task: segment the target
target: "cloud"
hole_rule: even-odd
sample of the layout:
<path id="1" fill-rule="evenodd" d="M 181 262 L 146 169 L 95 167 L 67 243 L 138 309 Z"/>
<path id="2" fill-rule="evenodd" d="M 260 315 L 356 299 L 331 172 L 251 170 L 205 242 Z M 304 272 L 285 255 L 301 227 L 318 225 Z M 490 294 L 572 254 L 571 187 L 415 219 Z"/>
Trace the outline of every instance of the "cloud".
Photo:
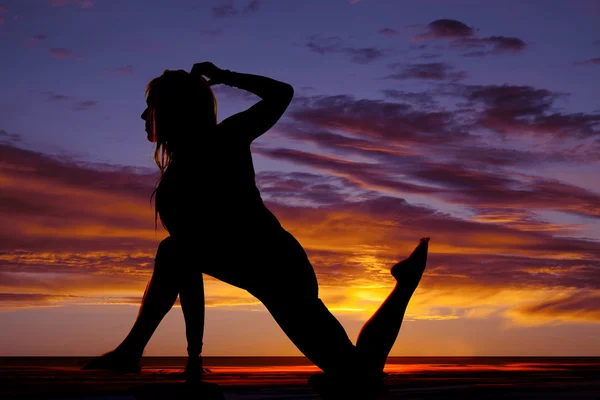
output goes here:
<path id="1" fill-rule="evenodd" d="M 26 39 L 25 43 L 28 44 L 35 44 L 46 40 L 47 39 L 47 35 L 43 34 L 35 34 L 37 35 L 30 36 L 30 37 Z"/>
<path id="2" fill-rule="evenodd" d="M 463 54 L 463 56 L 474 57 L 508 53 L 517 53 L 522 52 L 527 48 L 527 44 L 520 38 L 495 35 L 486 37 L 475 37 L 478 30 L 459 21 L 450 19 L 442 19 L 431 22 L 428 26 L 426 31 L 413 37 L 414 40 L 450 40 L 449 48 L 468 52 Z"/>
<path id="3" fill-rule="evenodd" d="M 417 195 L 469 208 L 471 212 L 487 214 L 492 210 L 516 209 L 523 207 L 533 210 L 550 210 L 595 218 L 600 218 L 600 197 L 595 191 L 553 179 L 540 177 L 529 171 L 545 163 L 567 163 L 577 164 L 594 159 L 594 148 L 586 140 L 595 135 L 586 124 L 597 120 L 599 116 L 560 114 L 553 112 L 553 101 L 561 95 L 544 90 L 523 86 L 494 86 L 452 85 L 455 94 L 471 115 L 464 117 L 431 106 L 431 94 L 415 100 L 416 94 L 391 92 L 401 103 L 362 99 L 357 100 L 350 96 L 316 96 L 295 98 L 288 114 L 292 122 L 279 124 L 278 133 L 306 143 L 315 144 L 328 153 L 309 152 L 282 148 L 258 150 L 262 155 L 350 180 L 364 189 L 404 195 Z M 543 136 L 548 144 L 544 149 L 540 140 L 534 140 L 535 148 L 527 148 L 525 130 L 532 129 L 532 136 Z M 514 132 L 498 131 L 499 121 L 503 121 L 502 128 L 512 121 Z M 488 130 L 512 138 L 509 142 L 486 134 Z M 403 103 L 405 97 L 413 98 L 413 104 Z M 490 124 L 490 115 L 496 116 L 495 124 Z M 522 170 L 515 175 L 514 168 Z M 430 111 L 420 110 L 421 105 Z"/>
<path id="4" fill-rule="evenodd" d="M 524 51 L 528 45 L 522 40 L 516 37 L 490 36 L 492 37 L 476 38 L 468 38 L 455 41 L 451 43 L 451 47 L 461 49 L 472 49 L 474 50 L 462 55 L 464 56 L 470 57 L 473 56 L 484 56 L 493 54 L 508 53 L 516 53 Z"/>
<path id="5" fill-rule="evenodd" d="M 78 111 L 82 111 L 87 110 L 97 105 L 99 101 L 91 100 L 84 100 L 77 102 L 77 103 L 74 109 Z"/>
<path id="6" fill-rule="evenodd" d="M 64 7 L 68 5 L 76 5 L 80 7 L 81 8 L 91 8 L 94 6 L 94 2 L 91 0 L 50 0 L 50 2 L 51 6 L 56 7 Z"/>
<path id="7" fill-rule="evenodd" d="M 213 16 L 216 18 L 224 18 L 236 15 L 238 14 L 238 10 L 234 7 L 233 2 L 232 0 L 229 0 L 224 2 L 220 5 L 212 8 Z"/>
<path id="8" fill-rule="evenodd" d="M 394 37 L 398 35 L 399 33 L 399 32 L 393 29 L 389 28 L 383 28 L 378 30 L 378 33 L 382 35 L 390 37 Z"/>
<path id="9" fill-rule="evenodd" d="M 234 5 L 233 0 L 224 0 L 221 4 L 212 8 L 212 13 L 215 18 L 226 18 L 234 16 L 239 14 L 248 15 L 258 12 L 261 6 L 260 0 L 250 0 L 244 8 L 240 12 Z"/>
<path id="10" fill-rule="evenodd" d="M 565 98 L 564 94 L 554 93 L 544 89 L 537 89 L 529 86 L 507 85 L 465 85 L 461 87 L 457 87 L 457 91 L 474 106 L 484 106 L 483 110 L 477 117 L 477 125 L 483 128 L 489 129 L 502 135 L 512 136 L 526 133 L 537 136 L 548 136 L 558 140 L 573 138 L 583 139 L 600 135 L 600 114 L 572 113 L 560 113 L 554 109 L 554 102 L 558 99 Z"/>
<path id="11" fill-rule="evenodd" d="M 514 178 L 482 172 L 470 178 L 460 166 L 445 167 L 422 158 L 400 153 L 374 139 L 316 132 L 316 140 L 323 149 L 342 148 L 348 157 L 315 154 L 296 150 L 259 148 L 254 154 L 299 162 L 311 167 L 313 172 L 262 171 L 257 174 L 257 182 L 268 207 L 304 246 L 316 270 L 324 297 L 341 309 L 368 314 L 378 306 L 394 284 L 388 270 L 393 263 L 410 252 L 420 236 L 433 236 L 427 271 L 408 318 L 438 318 L 445 315 L 457 318 L 479 318 L 492 312 L 499 313 L 547 299 L 551 291 L 590 290 L 600 283 L 600 249 L 595 241 L 564 237 L 528 209 L 531 199 L 547 196 L 545 187 L 524 197 L 517 206 L 480 209 L 478 220 L 458 217 L 388 194 L 393 191 L 410 190 L 444 195 L 450 191 L 441 187 L 445 180 L 460 193 L 465 191 L 471 196 L 497 186 L 496 197 L 514 182 Z M 166 233 L 153 231 L 153 212 L 149 199 L 158 174 L 153 170 L 84 162 L 70 157 L 56 157 L 6 144 L 0 146 L 0 179 L 2 183 L 0 217 L 12 230 L 0 234 L 0 305 L 4 307 L 37 307 L 67 304 L 139 304 L 139 297 L 151 272 L 157 244 Z M 231 292 L 231 288 L 207 278 L 207 304 L 217 307 L 257 304 L 255 299 Z M 436 167 L 425 178 L 437 182 L 433 187 L 411 182 L 427 166 Z M 370 154 L 382 161 L 370 163 L 350 160 L 356 155 L 364 159 Z M 406 168 L 408 172 L 405 179 L 392 174 Z M 559 194 L 572 193 L 572 187 L 567 187 Z M 547 201 L 561 202 L 558 196 Z M 410 157 L 410 163 L 404 162 L 402 157 Z"/>
<path id="12" fill-rule="evenodd" d="M 131 65 L 127 65 L 125 66 L 117 67 L 108 69 L 107 71 L 109 72 L 118 73 L 116 74 L 130 75 L 134 73 L 134 67 Z"/>
<path id="13" fill-rule="evenodd" d="M 92 100 L 80 100 L 68 95 L 57 93 L 53 91 L 44 91 L 40 93 L 45 95 L 48 101 L 57 102 L 61 103 L 64 102 L 68 102 L 72 104 L 72 109 L 77 111 L 86 110 L 98 104 L 98 101 Z"/>
<path id="14" fill-rule="evenodd" d="M 392 79 L 401 80 L 410 79 L 431 80 L 435 80 L 439 81 L 443 80 L 454 81 L 462 80 L 467 78 L 467 73 L 463 71 L 454 71 L 454 67 L 442 62 L 438 62 L 434 63 L 404 64 L 393 64 L 389 66 L 392 69 L 396 69 L 398 72 L 385 77 L 385 79 Z"/>
<path id="15" fill-rule="evenodd" d="M 74 53 L 70 50 L 65 48 L 52 48 L 49 50 L 51 55 L 55 58 L 60 59 L 65 59 L 74 57 Z"/>
<path id="16" fill-rule="evenodd" d="M 22 140 L 21 135 L 17 134 L 12 134 L 2 129 L 0 129 L 0 144 L 8 144 L 20 142 Z"/>
<path id="17" fill-rule="evenodd" d="M 600 322 L 600 291 L 596 290 L 576 290 L 560 294 L 554 298 L 537 302 L 532 304 L 524 305 L 516 308 L 513 312 L 517 318 L 525 320 L 529 319 L 540 320 L 547 322 Z"/>
<path id="18" fill-rule="evenodd" d="M 245 8 L 244 7 L 243 13 L 245 14 L 249 14 L 257 12 L 260 8 L 260 0 L 251 0 Z"/>
<path id="19" fill-rule="evenodd" d="M 299 123 L 312 124 L 332 130 L 342 129 L 351 134 L 360 135 L 373 139 L 385 139 L 390 145 L 401 144 L 407 145 L 429 143 L 458 142 L 474 138 L 469 133 L 461 128 L 453 113 L 445 111 L 421 110 L 409 104 L 370 99 L 361 99 L 357 100 L 352 96 L 344 95 L 318 96 L 303 98 L 297 97 L 287 115 Z"/>
<path id="20" fill-rule="evenodd" d="M 69 96 L 62 94 L 56 93 L 53 91 L 45 91 L 40 93 L 46 95 L 48 100 L 53 101 L 61 101 L 71 99 L 71 96 Z"/>
<path id="21" fill-rule="evenodd" d="M 600 57 L 596 57 L 598 58 L 593 58 L 581 61 L 578 61 L 573 64 L 576 66 L 581 66 L 596 65 L 600 65 Z"/>
<path id="22" fill-rule="evenodd" d="M 432 22 L 427 25 L 427 31 L 415 36 L 415 39 L 419 39 L 423 40 L 430 39 L 449 39 L 466 38 L 474 36 L 476 31 L 475 29 L 457 20 L 451 19 L 439 19 Z"/>
<path id="23" fill-rule="evenodd" d="M 373 47 L 365 47 L 359 48 L 351 46 L 347 46 L 343 44 L 341 38 L 337 37 L 323 37 L 312 35 L 305 45 L 306 48 L 313 52 L 323 55 L 336 53 L 345 54 L 353 62 L 360 64 L 366 64 L 385 57 L 390 53 L 386 50 L 380 49 Z"/>

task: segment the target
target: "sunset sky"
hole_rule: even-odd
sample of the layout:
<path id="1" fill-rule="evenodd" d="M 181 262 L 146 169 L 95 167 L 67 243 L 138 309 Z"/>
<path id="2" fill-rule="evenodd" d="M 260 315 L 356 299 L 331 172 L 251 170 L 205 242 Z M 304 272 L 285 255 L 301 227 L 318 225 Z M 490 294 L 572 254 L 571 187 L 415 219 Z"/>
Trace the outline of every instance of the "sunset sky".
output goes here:
<path id="1" fill-rule="evenodd" d="M 258 185 L 267 205 L 305 248 L 317 272 L 322 300 L 341 321 L 352 339 L 394 286 L 388 268 L 411 252 L 421 236 L 431 236 L 427 271 L 411 302 L 392 355 L 600 355 L 600 35 L 600 0 L 325 0 L 151 0 L 0 0 L 0 321 L 0 355 L 97 355 L 116 346 L 132 326 L 164 230 L 155 231 L 151 195 L 158 175 L 141 118 L 146 83 L 167 69 L 190 69 L 195 62 L 210 61 L 224 69 L 268 76 L 294 86 L 295 98 L 280 121 L 252 145 Z M 240 289 L 206 278 L 207 311 L 204 355 L 301 355 L 258 301 Z M 177 306 L 165 319 L 147 348 L 146 355 L 184 355 L 186 346 L 182 313 Z M 259 98 L 235 88 L 215 86 L 219 121 L 254 104 Z"/>

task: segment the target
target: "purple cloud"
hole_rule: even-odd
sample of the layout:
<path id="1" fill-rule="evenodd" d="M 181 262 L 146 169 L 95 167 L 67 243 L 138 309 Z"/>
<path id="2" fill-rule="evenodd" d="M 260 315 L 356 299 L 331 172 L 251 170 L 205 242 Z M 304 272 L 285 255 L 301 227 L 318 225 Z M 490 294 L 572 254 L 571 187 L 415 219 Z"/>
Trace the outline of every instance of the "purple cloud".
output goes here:
<path id="1" fill-rule="evenodd" d="M 28 38 L 28 41 L 33 42 L 37 42 L 44 41 L 46 38 L 47 40 L 47 35 L 43 34 L 37 34 Z"/>
<path id="2" fill-rule="evenodd" d="M 442 80 L 455 81 L 467 78 L 467 73 L 463 71 L 454 71 L 454 67 L 442 62 L 435 63 L 405 64 L 393 64 L 388 67 L 399 71 L 384 78 L 389 79 L 403 80 L 407 79 L 436 80 L 440 81 Z"/>
<path id="3" fill-rule="evenodd" d="M 8 144 L 20 142 L 21 140 L 21 135 L 17 134 L 12 134 L 2 129 L 0 129 L 0 143 Z"/>
<path id="4" fill-rule="evenodd" d="M 238 14 L 238 10 L 234 7 L 233 2 L 232 0 L 229 0 L 218 6 L 216 6 L 212 8 L 213 16 L 216 18 L 224 18 L 232 16 Z"/>
<path id="5" fill-rule="evenodd" d="M 260 8 L 260 0 L 251 0 L 245 8 L 244 7 L 243 13 L 245 14 L 249 14 L 257 12 Z"/>
<path id="6" fill-rule="evenodd" d="M 71 96 L 55 93 L 54 91 L 45 91 L 41 93 L 47 96 L 48 100 L 53 101 L 61 101 L 71 99 Z"/>
<path id="7" fill-rule="evenodd" d="M 341 38 L 337 37 L 325 37 L 311 36 L 305 45 L 305 47 L 312 51 L 322 55 L 337 53 L 344 54 L 349 57 L 351 61 L 360 64 L 365 64 L 383 58 L 388 55 L 388 51 L 372 47 L 366 47 L 360 48 L 343 45 Z"/>
<path id="8" fill-rule="evenodd" d="M 74 53 L 70 50 L 65 48 L 52 48 L 49 50 L 51 55 L 55 58 L 60 59 L 65 59 L 69 58 L 74 57 Z"/>
<path id="9" fill-rule="evenodd" d="M 427 26 L 428 30 L 418 35 L 414 36 L 414 40 L 430 40 L 441 39 L 450 40 L 450 48 L 460 50 L 468 50 L 468 52 L 462 55 L 471 57 L 507 53 L 516 53 L 524 51 L 528 45 L 520 38 L 503 36 L 492 36 L 480 38 L 474 36 L 478 30 L 468 26 L 460 21 L 448 19 L 435 20 Z"/>
<path id="10" fill-rule="evenodd" d="M 416 39 L 452 39 L 472 37 L 475 33 L 475 29 L 457 20 L 449 19 L 440 19 L 432 22 L 427 25 L 427 31 L 414 37 Z"/>
<path id="11" fill-rule="evenodd" d="M 108 72 L 111 72 L 119 74 L 129 75 L 134 73 L 134 67 L 131 65 L 127 65 L 125 66 L 108 69 Z"/>
<path id="12" fill-rule="evenodd" d="M 378 33 L 382 35 L 390 37 L 394 37 L 398 35 L 399 33 L 399 32 L 393 29 L 389 28 L 383 28 L 378 30 Z"/>
<path id="13" fill-rule="evenodd" d="M 593 58 L 581 61 L 578 61 L 574 63 L 575 66 L 579 66 L 596 65 L 600 65 L 600 57 L 596 57 L 598 58 Z"/>
<path id="14" fill-rule="evenodd" d="M 95 5 L 94 4 L 92 0 L 50 0 L 50 2 L 51 6 L 56 7 L 63 7 L 72 4 L 77 5 L 82 8 L 91 8 Z"/>
<path id="15" fill-rule="evenodd" d="M 463 56 L 483 56 L 492 54 L 507 53 L 516 53 L 524 51 L 528 45 L 522 40 L 516 37 L 494 36 L 481 38 L 468 38 L 455 41 L 451 43 L 451 47 L 461 49 L 482 49 L 480 50 L 476 50 L 463 54 Z"/>
<path id="16" fill-rule="evenodd" d="M 78 101 L 74 108 L 74 110 L 81 111 L 87 110 L 93 107 L 98 104 L 98 101 L 90 100 L 88 100 Z"/>

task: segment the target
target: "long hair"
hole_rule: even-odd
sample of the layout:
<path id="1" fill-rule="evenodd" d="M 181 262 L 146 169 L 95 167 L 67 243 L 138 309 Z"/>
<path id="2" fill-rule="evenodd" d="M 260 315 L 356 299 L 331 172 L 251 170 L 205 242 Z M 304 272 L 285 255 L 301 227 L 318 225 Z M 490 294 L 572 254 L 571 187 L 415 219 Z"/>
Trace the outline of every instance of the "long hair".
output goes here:
<path id="1" fill-rule="evenodd" d="M 191 144 L 198 143 L 201 134 L 215 127 L 217 119 L 217 103 L 214 94 L 207 81 L 202 76 L 194 76 L 183 70 L 165 70 L 162 75 L 151 80 L 146 87 L 145 95 L 148 103 L 148 117 L 150 121 L 150 133 L 155 142 L 154 160 L 160 170 L 160 174 L 155 188 L 150 199 L 156 195 L 165 172 L 174 157 L 179 152 L 187 150 Z M 155 228 L 159 213 L 158 206 L 155 198 Z"/>

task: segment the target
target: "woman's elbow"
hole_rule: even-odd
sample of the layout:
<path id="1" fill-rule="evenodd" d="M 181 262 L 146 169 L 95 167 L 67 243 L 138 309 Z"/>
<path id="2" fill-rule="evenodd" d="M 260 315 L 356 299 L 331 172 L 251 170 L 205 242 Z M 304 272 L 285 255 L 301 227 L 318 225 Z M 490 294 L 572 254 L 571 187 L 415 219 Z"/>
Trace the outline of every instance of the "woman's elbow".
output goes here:
<path id="1" fill-rule="evenodd" d="M 289 102 L 291 101 L 294 95 L 294 89 L 292 85 L 285 83 L 282 88 L 282 94 L 288 101 Z"/>

